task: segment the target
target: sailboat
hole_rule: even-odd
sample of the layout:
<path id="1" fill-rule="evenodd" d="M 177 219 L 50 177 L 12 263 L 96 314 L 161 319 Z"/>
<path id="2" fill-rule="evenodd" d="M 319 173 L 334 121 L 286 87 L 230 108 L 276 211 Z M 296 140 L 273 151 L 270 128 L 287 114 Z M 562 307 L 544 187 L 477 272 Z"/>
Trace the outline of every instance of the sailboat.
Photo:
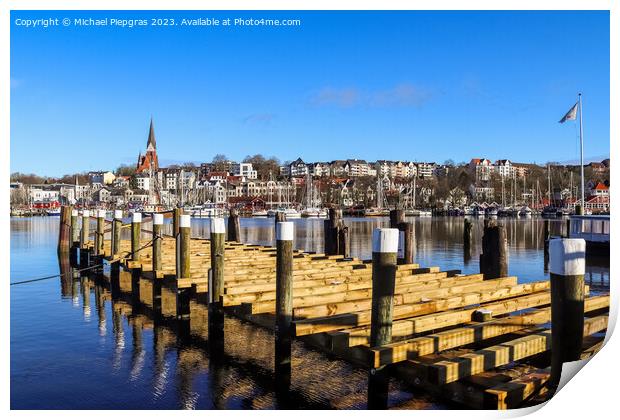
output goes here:
<path id="1" fill-rule="evenodd" d="M 376 207 L 369 208 L 364 210 L 364 216 L 370 217 L 375 216 L 382 216 L 389 215 L 389 210 L 385 210 L 383 206 L 384 202 L 383 189 L 383 181 L 381 177 L 377 174 L 376 197 Z"/>
<path id="2" fill-rule="evenodd" d="M 327 211 L 315 205 L 320 202 L 318 195 L 318 191 L 314 190 L 313 185 L 312 176 L 308 170 L 306 177 L 306 208 L 302 210 L 301 215 L 302 217 L 311 218 L 327 218 Z M 317 196 L 315 198 L 315 191 Z"/>

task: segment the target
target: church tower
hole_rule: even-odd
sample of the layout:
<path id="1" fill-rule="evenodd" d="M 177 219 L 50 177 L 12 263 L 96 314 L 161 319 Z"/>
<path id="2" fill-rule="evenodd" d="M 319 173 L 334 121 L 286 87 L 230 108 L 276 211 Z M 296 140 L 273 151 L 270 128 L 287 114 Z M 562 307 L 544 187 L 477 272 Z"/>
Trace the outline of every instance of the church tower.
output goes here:
<path id="1" fill-rule="evenodd" d="M 151 118 L 146 151 L 146 155 L 139 154 L 136 170 L 137 173 L 146 172 L 150 170 L 157 171 L 159 167 L 158 164 L 158 159 L 156 149 L 156 141 L 154 131 L 153 120 Z"/>

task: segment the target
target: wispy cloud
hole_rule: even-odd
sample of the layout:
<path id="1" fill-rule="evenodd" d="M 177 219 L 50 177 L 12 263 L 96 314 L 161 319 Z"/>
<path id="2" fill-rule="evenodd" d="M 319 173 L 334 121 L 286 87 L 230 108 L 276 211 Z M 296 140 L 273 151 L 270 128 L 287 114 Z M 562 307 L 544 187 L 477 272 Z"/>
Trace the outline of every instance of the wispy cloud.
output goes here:
<path id="1" fill-rule="evenodd" d="M 370 100 L 371 105 L 378 106 L 412 106 L 417 107 L 421 106 L 433 97 L 431 90 L 408 83 L 402 83 L 390 89 L 375 92 L 372 96 Z"/>
<path id="2" fill-rule="evenodd" d="M 276 115 L 271 113 L 256 113 L 258 114 L 253 114 L 246 116 L 243 120 L 244 124 L 269 124 L 275 119 Z"/>
<path id="3" fill-rule="evenodd" d="M 321 89 L 310 97 L 310 104 L 317 106 L 335 106 L 345 108 L 357 106 L 384 107 L 418 107 L 423 105 L 433 97 L 433 92 L 429 89 L 409 83 L 402 83 L 390 88 L 382 90 L 364 91 L 354 87 L 341 88 L 325 87 Z"/>
<path id="4" fill-rule="evenodd" d="M 311 97 L 310 102 L 314 105 L 320 106 L 331 105 L 335 105 L 341 107 L 352 107 L 360 102 L 360 92 L 355 88 L 340 88 L 324 87 Z"/>

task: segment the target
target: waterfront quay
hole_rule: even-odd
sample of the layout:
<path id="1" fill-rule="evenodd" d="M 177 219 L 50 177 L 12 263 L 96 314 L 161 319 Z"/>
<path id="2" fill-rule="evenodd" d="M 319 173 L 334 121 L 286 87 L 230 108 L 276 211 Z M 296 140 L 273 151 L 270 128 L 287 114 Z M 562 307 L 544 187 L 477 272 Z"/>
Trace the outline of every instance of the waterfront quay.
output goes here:
<path id="1" fill-rule="evenodd" d="M 351 257 L 348 227 L 338 210 L 333 209 L 323 224 L 323 253 L 294 249 L 294 225 L 279 213 L 273 221 L 274 239 L 272 245 L 242 244 L 238 216 L 234 213 L 227 219 L 211 217 L 204 237 L 191 236 L 192 219 L 180 209 L 146 216 L 137 212 L 127 216 L 121 211 L 108 218 L 105 211 L 79 212 L 68 206 L 61 210 L 58 250 L 63 287 L 70 288 L 77 271 L 90 272 L 102 298 L 124 303 L 125 310 L 139 312 L 144 322 L 164 323 L 177 337 L 195 340 L 209 352 L 210 361 L 227 361 L 225 342 L 233 338 L 225 327 L 225 318 L 238 318 L 253 328 L 273 331 L 270 370 L 255 369 L 272 383 L 281 401 L 295 401 L 291 380 L 305 369 L 297 364 L 292 349 L 299 341 L 337 359 L 367 370 L 367 408 L 387 408 L 390 381 L 396 379 L 453 404 L 474 408 L 509 409 L 544 401 L 554 393 L 563 362 L 589 357 L 601 347 L 608 320 L 609 294 L 593 291 L 585 281 L 585 240 L 550 236 L 544 247 L 551 279 L 524 283 L 508 273 L 507 233 L 504 224 L 490 218 L 484 222 L 479 272 L 471 274 L 431 266 L 423 267 L 415 261 L 412 226 L 401 211 L 391 211 L 389 227 L 373 228 L 370 259 Z M 464 252 L 478 239 L 467 222 L 462 231 Z M 252 367 L 252 356 L 238 356 Z M 562 304 L 569 299 L 580 303 L 569 307 Z"/>

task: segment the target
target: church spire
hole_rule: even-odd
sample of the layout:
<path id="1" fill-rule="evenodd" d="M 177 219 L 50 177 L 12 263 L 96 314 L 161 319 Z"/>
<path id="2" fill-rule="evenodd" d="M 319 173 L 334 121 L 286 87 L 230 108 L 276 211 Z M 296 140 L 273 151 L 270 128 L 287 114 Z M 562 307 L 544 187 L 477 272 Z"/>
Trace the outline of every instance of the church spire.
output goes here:
<path id="1" fill-rule="evenodd" d="M 153 120 L 151 116 L 151 118 L 149 132 L 147 144 L 147 151 L 152 151 L 156 150 L 156 143 L 154 131 Z"/>

